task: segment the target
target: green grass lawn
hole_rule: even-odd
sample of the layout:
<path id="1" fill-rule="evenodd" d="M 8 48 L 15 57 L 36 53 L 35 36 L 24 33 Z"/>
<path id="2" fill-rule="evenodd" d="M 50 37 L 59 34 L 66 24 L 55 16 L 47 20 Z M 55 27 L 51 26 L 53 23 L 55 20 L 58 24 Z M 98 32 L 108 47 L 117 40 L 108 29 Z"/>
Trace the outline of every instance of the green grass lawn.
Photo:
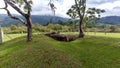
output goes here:
<path id="1" fill-rule="evenodd" d="M 105 37 L 116 38 L 120 38 L 120 33 L 106 33 L 106 34 L 102 32 L 95 32 L 97 33 L 91 32 L 85 32 L 85 35 L 96 36 Z M 78 32 L 64 32 L 61 34 L 78 34 Z"/>
<path id="2" fill-rule="evenodd" d="M 86 34 L 86 35 L 95 36 L 100 36 L 105 37 L 116 38 L 120 38 L 120 33 L 106 33 L 106 34 L 102 32 L 97 32 L 96 34 L 93 32 L 89 32 L 87 33 Z"/>
<path id="3" fill-rule="evenodd" d="M 4 34 L 3 41 L 4 42 L 8 41 L 12 39 L 18 38 L 19 37 L 27 35 L 25 34 Z"/>
<path id="4" fill-rule="evenodd" d="M 97 32 L 96 34 L 93 32 L 87 32 L 89 33 L 85 33 L 85 35 L 96 36 L 106 37 L 115 38 L 120 38 L 120 33 L 107 33 L 105 36 L 105 33 L 103 33 Z M 4 41 L 5 42 L 15 38 L 23 36 L 26 36 L 26 34 L 4 34 L 4 39 L 3 37 Z M 61 34 L 78 34 L 78 32 L 64 32 Z M 41 34 L 46 34 L 44 33 L 40 33 Z M 34 33 L 34 34 L 38 34 L 38 33 Z"/>
<path id="5" fill-rule="evenodd" d="M 29 42 L 24 41 L 27 39 L 24 37 L 18 38 L 5 42 L 4 43 L 0 45 L 0 68 L 120 68 L 120 38 L 101 37 L 97 37 L 87 36 L 86 37 L 82 39 L 78 39 L 72 42 L 60 42 L 52 39 L 43 35 L 34 35 L 33 41 Z"/>
<path id="6" fill-rule="evenodd" d="M 26 36 L 27 36 L 27 33 L 22 33 L 24 34 L 19 33 L 17 34 L 4 34 L 3 41 L 4 42 L 14 39 L 19 37 Z M 42 32 L 40 33 L 33 33 L 34 35 L 37 34 L 46 34 Z"/>

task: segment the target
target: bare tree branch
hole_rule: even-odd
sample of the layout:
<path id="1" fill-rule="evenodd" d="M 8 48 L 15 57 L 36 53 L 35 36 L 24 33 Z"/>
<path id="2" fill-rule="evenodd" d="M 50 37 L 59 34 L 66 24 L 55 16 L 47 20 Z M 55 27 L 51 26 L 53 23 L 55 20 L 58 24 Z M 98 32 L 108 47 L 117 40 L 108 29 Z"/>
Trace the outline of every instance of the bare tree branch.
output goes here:
<path id="1" fill-rule="evenodd" d="M 23 19 L 13 16 L 7 8 L 8 8 L 8 5 L 6 1 L 4 0 L 5 7 L 1 8 L 0 9 L 3 9 L 7 11 L 8 16 L 19 21 L 25 25 L 26 25 L 25 21 Z"/>
<path id="2" fill-rule="evenodd" d="M 7 3 L 18 12 L 22 15 L 25 16 L 26 14 L 14 4 L 11 2 L 9 1 L 11 0 L 3 0 Z"/>
<path id="3" fill-rule="evenodd" d="M 84 6 L 85 5 L 84 7 L 83 16 L 84 17 L 85 16 L 86 6 L 86 2 L 85 2 Z"/>
<path id="4" fill-rule="evenodd" d="M 8 16 L 19 21 L 23 24 L 26 25 L 26 23 L 23 19 L 13 16 L 8 9 L 4 9 L 7 11 Z"/>
<path id="5" fill-rule="evenodd" d="M 57 9 L 53 3 L 50 1 L 52 0 L 50 0 L 48 4 L 49 6 L 50 4 L 50 7 L 55 17 L 55 9 Z"/>

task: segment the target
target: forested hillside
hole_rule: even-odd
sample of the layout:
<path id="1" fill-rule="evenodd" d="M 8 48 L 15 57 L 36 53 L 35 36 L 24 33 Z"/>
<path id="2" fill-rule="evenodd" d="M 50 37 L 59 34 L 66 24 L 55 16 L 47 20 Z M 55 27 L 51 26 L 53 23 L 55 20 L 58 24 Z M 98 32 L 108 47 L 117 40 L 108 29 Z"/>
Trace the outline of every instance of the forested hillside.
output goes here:
<path id="1" fill-rule="evenodd" d="M 65 18 L 57 16 L 43 15 L 32 15 L 32 19 L 33 23 L 41 24 L 44 25 L 51 22 L 55 23 L 60 22 L 64 22 L 70 20 L 70 18 Z M 97 22 L 101 23 L 115 25 L 120 25 L 120 16 L 106 16 L 108 17 L 103 17 Z M 8 26 L 12 24 L 18 24 L 18 21 L 10 18 L 5 14 L 0 14 L 0 22 L 2 25 L 3 26 Z M 19 17 L 21 17 L 20 15 Z"/>
<path id="2" fill-rule="evenodd" d="M 32 18 L 31 16 L 33 23 L 41 24 L 44 25 L 51 22 L 55 23 L 59 22 L 68 21 L 69 19 L 70 18 L 65 18 L 56 16 L 44 15 L 32 15 Z M 2 26 L 8 26 L 12 24 L 18 24 L 19 22 L 19 21 L 12 19 L 5 14 L 0 14 L 0 22 Z M 21 17 L 20 15 L 19 17 Z M 16 15 L 15 14 L 15 16 L 16 16 Z"/>

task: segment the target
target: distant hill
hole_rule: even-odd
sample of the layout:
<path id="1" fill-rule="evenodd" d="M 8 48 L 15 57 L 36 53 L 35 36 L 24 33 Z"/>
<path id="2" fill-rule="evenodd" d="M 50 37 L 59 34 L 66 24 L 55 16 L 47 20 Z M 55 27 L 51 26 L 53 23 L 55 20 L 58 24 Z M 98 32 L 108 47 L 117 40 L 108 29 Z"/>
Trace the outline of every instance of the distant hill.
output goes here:
<path id="1" fill-rule="evenodd" d="M 31 16 L 33 23 L 43 24 L 47 24 L 48 22 L 52 21 L 52 23 L 56 23 L 60 21 L 64 22 L 69 20 L 69 18 L 65 18 L 56 16 L 42 15 L 43 16 L 39 15 L 32 15 L 32 18 Z"/>
<path id="2" fill-rule="evenodd" d="M 105 24 L 117 25 L 120 25 L 120 16 L 106 16 L 108 17 L 103 17 L 98 21 Z"/>
<path id="3" fill-rule="evenodd" d="M 54 23 L 60 22 L 60 21 L 64 22 L 69 20 L 69 18 L 65 18 L 57 16 L 43 15 L 33 15 L 31 16 L 33 23 L 41 24 L 44 25 L 51 21 Z M 120 16 L 108 16 L 106 17 L 102 17 L 98 22 L 106 24 L 119 25 L 120 25 Z M 0 14 L 0 24 L 3 26 L 8 26 L 12 24 L 16 24 L 15 25 L 19 23 L 19 21 L 12 19 L 5 14 Z M 15 15 L 20 17 L 23 18 L 21 16 L 17 15 Z"/>
<path id="4" fill-rule="evenodd" d="M 65 18 L 56 16 L 44 15 L 32 15 L 31 18 L 32 18 L 32 22 L 35 23 L 44 25 L 50 22 L 51 21 L 54 23 L 56 23 L 60 21 L 65 22 L 63 21 L 68 21 L 69 19 L 70 18 Z M 3 26 L 8 26 L 12 24 L 16 24 L 15 25 L 19 23 L 19 21 L 12 19 L 5 14 L 0 14 L 0 24 Z M 18 15 L 21 19 L 22 17 Z M 17 16 L 16 14 L 15 16 Z"/>

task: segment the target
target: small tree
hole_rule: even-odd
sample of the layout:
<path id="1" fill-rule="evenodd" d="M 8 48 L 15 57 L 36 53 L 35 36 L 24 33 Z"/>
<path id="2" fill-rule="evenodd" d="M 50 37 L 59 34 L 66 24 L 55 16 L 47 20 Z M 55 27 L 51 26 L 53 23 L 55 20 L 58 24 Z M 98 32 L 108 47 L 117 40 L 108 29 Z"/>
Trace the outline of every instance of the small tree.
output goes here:
<path id="1" fill-rule="evenodd" d="M 14 19 L 18 20 L 22 23 L 27 26 L 27 41 L 33 40 L 32 39 L 32 27 L 31 14 L 31 8 L 32 0 L 4 0 L 5 6 L 6 7 L 0 9 L 5 9 L 7 12 L 8 16 Z M 8 9 L 8 5 L 12 7 L 14 9 L 25 18 L 25 20 L 20 18 L 16 16 L 13 16 Z M 22 11 L 23 8 L 24 11 Z M 22 8 L 22 9 L 21 10 L 21 8 Z"/>
<path id="2" fill-rule="evenodd" d="M 76 10 L 80 21 L 79 22 L 79 37 L 82 38 L 84 37 L 84 34 L 82 29 L 83 21 L 85 15 L 86 5 L 86 0 L 75 0 L 75 10 Z"/>
<path id="3" fill-rule="evenodd" d="M 114 25 L 113 24 L 110 28 L 110 32 L 117 32 L 118 30 L 118 26 Z"/>
<path id="4" fill-rule="evenodd" d="M 110 25 L 106 24 L 103 26 L 105 35 L 106 35 L 110 28 Z"/>
<path id="5" fill-rule="evenodd" d="M 74 5 L 68 10 L 67 14 L 74 19 L 74 18 L 78 18 L 79 20 L 79 24 L 78 27 L 79 25 L 78 31 L 79 29 L 79 38 L 83 38 L 84 37 L 84 33 L 82 28 L 83 24 L 84 16 L 85 16 L 86 4 L 86 0 L 75 0 L 75 5 Z"/>
<path id="6" fill-rule="evenodd" d="M 86 24 L 87 26 L 87 22 L 91 19 L 92 21 L 96 22 L 96 20 L 100 18 L 100 13 L 106 12 L 104 10 L 93 8 L 89 8 L 86 13 L 86 0 L 75 0 L 75 5 L 74 5 L 69 9 L 67 13 L 70 17 L 74 19 L 75 18 L 79 18 L 79 36 L 80 38 L 84 37 L 83 28 L 84 27 L 85 27 Z M 98 16 L 96 16 L 97 13 Z M 84 23 L 83 24 L 83 22 L 84 22 Z M 89 18 L 90 18 L 90 19 L 89 19 Z M 84 26 L 83 26 L 83 25 L 84 25 Z"/>
<path id="7" fill-rule="evenodd" d="M 17 28 L 17 26 L 15 25 L 11 25 L 10 29 L 12 30 L 16 30 Z"/>

